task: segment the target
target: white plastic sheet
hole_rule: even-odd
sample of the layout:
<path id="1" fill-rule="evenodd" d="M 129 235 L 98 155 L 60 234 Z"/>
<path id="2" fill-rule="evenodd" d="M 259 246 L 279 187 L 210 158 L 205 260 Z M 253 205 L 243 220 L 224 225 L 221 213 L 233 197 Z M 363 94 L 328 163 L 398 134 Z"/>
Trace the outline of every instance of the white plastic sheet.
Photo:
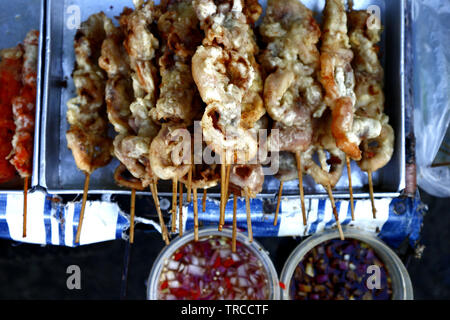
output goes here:
<path id="1" fill-rule="evenodd" d="M 450 0 L 412 0 L 412 15 L 414 60 L 414 93 L 415 105 L 414 122 L 416 141 L 417 178 L 419 186 L 429 194 L 439 197 L 450 197 L 450 166 L 445 166 L 432 168 L 431 165 L 435 159 L 444 140 L 450 121 Z"/>

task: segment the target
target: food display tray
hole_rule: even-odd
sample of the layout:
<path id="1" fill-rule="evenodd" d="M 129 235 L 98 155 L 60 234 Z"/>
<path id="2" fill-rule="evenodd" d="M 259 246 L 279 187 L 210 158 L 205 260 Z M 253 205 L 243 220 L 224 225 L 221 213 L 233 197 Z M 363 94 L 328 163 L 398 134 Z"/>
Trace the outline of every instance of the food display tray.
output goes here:
<path id="1" fill-rule="evenodd" d="M 44 56 L 44 48 L 45 30 L 44 26 L 46 0 L 16 0 L 14 1 L 0 1 L 0 28 L 2 31 L 0 50 L 16 46 L 17 44 L 22 43 L 26 35 L 29 31 L 34 29 L 40 31 L 39 44 L 39 50 L 37 72 L 37 84 L 36 107 L 34 148 L 32 176 L 30 180 L 30 187 L 34 187 L 38 185 L 39 181 L 39 171 L 40 125 L 41 103 L 42 97 L 41 93 L 43 87 L 42 80 Z M 0 184 L 0 192 L 8 194 L 11 193 L 23 193 L 24 181 L 17 174 L 17 178 L 7 183 Z"/>
<path id="2" fill-rule="evenodd" d="M 66 119 L 67 101 L 76 95 L 71 75 L 74 68 L 74 58 L 73 40 L 77 29 L 72 26 L 78 17 L 82 22 L 92 14 L 102 11 L 111 19 L 119 15 L 125 6 L 133 7 L 132 0 L 48 0 L 46 8 L 45 70 L 44 74 L 39 171 L 39 184 L 50 193 L 59 194 L 82 194 L 85 176 L 76 166 L 71 151 L 67 148 L 66 133 L 69 127 Z M 393 157 L 387 166 L 373 174 L 374 197 L 397 197 L 405 187 L 405 109 L 404 44 L 404 1 L 372 0 L 354 0 L 354 9 L 372 9 L 375 13 L 380 15 L 384 30 L 380 46 L 385 74 L 385 111 L 395 132 L 395 149 Z M 114 159 L 108 166 L 98 169 L 91 175 L 89 192 L 95 194 L 129 194 L 130 190 L 119 187 L 114 181 L 113 174 L 119 163 Z M 369 194 L 367 174 L 361 171 L 356 163 L 352 162 L 352 183 L 355 198 L 367 198 Z M 305 198 L 327 197 L 326 190 L 314 182 L 310 176 L 304 176 Z M 279 181 L 272 176 L 267 176 L 260 197 L 274 196 L 278 192 Z M 342 177 L 333 192 L 336 198 L 349 198 L 347 171 L 344 170 Z M 317 13 L 316 19 L 321 23 L 321 13 L 325 4 L 325 0 L 303 0 L 302 3 Z M 284 182 L 284 196 L 298 196 L 298 181 Z M 161 195 L 170 195 L 172 190 L 170 181 L 160 181 L 159 190 Z M 219 196 L 219 188 L 208 191 L 208 196 Z M 267 1 L 260 1 L 264 8 Z M 111 136 L 115 135 L 111 127 Z"/>

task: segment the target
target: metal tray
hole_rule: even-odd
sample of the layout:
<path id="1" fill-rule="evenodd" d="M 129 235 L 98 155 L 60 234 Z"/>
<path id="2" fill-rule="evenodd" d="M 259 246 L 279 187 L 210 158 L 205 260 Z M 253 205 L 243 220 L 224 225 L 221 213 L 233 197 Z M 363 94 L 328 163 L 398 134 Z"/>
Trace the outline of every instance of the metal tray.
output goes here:
<path id="1" fill-rule="evenodd" d="M 0 30 L 2 30 L 0 49 L 16 46 L 18 43 L 22 43 L 28 31 L 35 29 L 40 31 L 39 44 L 39 51 L 37 71 L 37 85 L 36 108 L 33 163 L 33 170 L 30 182 L 30 187 L 34 187 L 38 185 L 39 179 L 39 148 L 41 103 L 42 79 L 44 42 L 45 36 L 44 32 L 45 6 L 45 0 L 17 0 L 13 1 L 0 1 Z M 12 181 L 0 185 L 0 193 L 23 193 L 23 179 L 18 177 Z"/>
<path id="2" fill-rule="evenodd" d="M 75 95 L 71 74 L 74 66 L 73 39 L 76 31 L 67 21 L 73 21 L 73 12 L 77 10 L 81 15 L 81 21 L 87 19 L 89 15 L 102 11 L 111 18 L 120 14 L 124 6 L 133 7 L 131 0 L 110 0 L 106 1 L 76 0 L 47 0 L 46 25 L 47 31 L 45 57 L 46 66 L 44 80 L 43 107 L 41 132 L 40 185 L 52 193 L 64 194 L 71 193 L 82 193 L 85 175 L 77 169 L 70 150 L 68 149 L 65 136 L 68 126 L 66 119 L 66 102 Z M 373 174 L 375 197 L 397 196 L 405 186 L 405 149 L 404 56 L 404 1 L 370 0 L 355 1 L 355 9 L 366 9 L 370 6 L 377 6 L 380 10 L 384 30 L 381 46 L 385 75 L 386 110 L 396 134 L 396 143 L 393 158 L 387 166 Z M 130 191 L 117 186 L 113 178 L 113 173 L 118 164 L 117 160 L 113 160 L 108 166 L 96 170 L 91 176 L 90 193 L 113 194 L 128 194 Z M 352 179 L 355 198 L 368 197 L 368 177 L 352 162 Z M 322 187 L 315 184 L 311 177 L 305 176 L 304 186 L 306 197 L 324 197 L 328 194 Z M 261 197 L 273 195 L 278 191 L 279 181 L 273 177 L 267 175 Z M 337 198 L 348 198 L 348 189 L 347 172 L 344 173 L 334 192 Z M 325 4 L 325 0 L 303 0 L 304 4 L 317 13 L 318 22 Z M 288 196 L 298 194 L 298 181 L 285 183 L 284 194 Z M 170 183 L 161 183 L 159 187 L 162 195 L 171 193 Z M 213 189 L 208 195 L 217 195 Z M 264 8 L 267 1 L 261 1 Z"/>

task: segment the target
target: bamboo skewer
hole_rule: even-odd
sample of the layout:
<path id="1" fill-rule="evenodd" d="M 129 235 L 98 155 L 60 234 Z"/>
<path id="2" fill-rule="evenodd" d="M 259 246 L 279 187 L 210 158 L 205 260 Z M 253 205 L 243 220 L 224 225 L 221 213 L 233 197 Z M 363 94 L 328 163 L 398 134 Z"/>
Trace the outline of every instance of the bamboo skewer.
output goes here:
<path id="1" fill-rule="evenodd" d="M 183 202 L 183 186 L 181 182 L 179 184 L 179 232 L 180 238 L 183 234 L 183 212 L 182 208 Z"/>
<path id="2" fill-rule="evenodd" d="M 132 244 L 134 243 L 134 231 L 135 205 L 136 190 L 133 188 L 131 191 L 131 196 L 130 215 L 130 237 L 129 241 L 131 245 Z"/>
<path id="3" fill-rule="evenodd" d="M 79 221 L 76 234 L 75 243 L 77 244 L 79 243 L 82 227 L 84 216 L 85 209 L 87 198 L 89 185 L 90 179 L 90 173 L 86 173 L 84 188 L 83 192 L 82 205 L 80 213 Z"/>
<path id="4" fill-rule="evenodd" d="M 374 199 L 373 183 L 372 178 L 372 171 L 370 170 L 368 170 L 368 176 L 369 188 L 371 203 L 372 205 L 373 219 L 376 219 L 376 214 L 377 212 Z"/>
<path id="5" fill-rule="evenodd" d="M 28 190 L 29 178 L 27 175 L 24 179 L 24 191 L 23 210 L 23 238 L 26 238 L 27 234 L 27 202 Z"/>
<path id="6" fill-rule="evenodd" d="M 277 202 L 274 221 L 274 226 L 276 226 L 278 222 L 278 218 L 280 206 L 282 193 L 283 187 L 283 181 L 280 181 L 280 185 L 279 189 Z"/>
<path id="7" fill-rule="evenodd" d="M 191 163 L 188 174 L 187 192 L 187 202 L 190 203 L 192 199 L 191 195 L 192 183 L 193 166 Z"/>
<path id="8" fill-rule="evenodd" d="M 247 218 L 247 225 L 249 241 L 252 242 L 253 242 L 253 235 L 252 230 L 251 215 L 250 204 L 248 188 L 246 186 L 245 191 L 246 206 Z"/>
<path id="9" fill-rule="evenodd" d="M 207 190 L 205 187 L 203 191 L 202 204 L 202 212 L 205 212 L 206 210 L 206 202 L 207 194 Z"/>
<path id="10" fill-rule="evenodd" d="M 160 224 L 161 229 L 162 237 L 166 244 L 167 245 L 170 243 L 168 235 L 168 232 L 166 227 L 164 221 L 160 207 L 159 200 L 157 192 L 157 185 L 155 181 L 150 184 L 150 188 L 154 201 L 158 216 Z"/>
<path id="11" fill-rule="evenodd" d="M 332 193 L 332 189 L 330 184 L 328 184 L 327 187 L 328 194 L 332 205 L 333 214 L 334 214 L 336 221 L 340 237 L 341 241 L 345 239 L 342 229 L 339 219 L 338 213 L 336 208 L 334 198 Z"/>
<path id="12" fill-rule="evenodd" d="M 347 155 L 346 157 L 346 160 L 348 176 L 349 188 L 350 197 L 351 213 L 352 218 L 353 222 L 355 220 L 354 209 L 354 203 L 353 194 L 352 183 L 351 170 L 350 159 Z"/>
<path id="13" fill-rule="evenodd" d="M 226 162 L 225 155 L 226 157 L 226 153 L 225 151 L 222 155 L 221 172 L 221 192 L 220 211 L 219 226 L 217 230 L 222 231 L 223 226 L 225 217 L 225 192 L 226 192 L 225 188 L 226 182 Z"/>
<path id="14" fill-rule="evenodd" d="M 197 189 L 195 188 L 193 188 L 193 198 L 194 216 L 194 240 L 197 241 L 198 241 L 198 214 Z"/>
<path id="15" fill-rule="evenodd" d="M 301 157 L 300 152 L 296 152 L 296 156 L 297 168 L 299 184 L 299 189 L 301 204 L 303 223 L 305 227 L 307 224 L 306 210 L 304 198 L 303 178 L 302 166 L 301 161 Z"/>
<path id="16" fill-rule="evenodd" d="M 178 182 L 176 176 L 172 181 L 172 220 L 171 231 L 172 233 L 176 232 L 176 224 L 177 204 L 177 188 Z"/>
<path id="17" fill-rule="evenodd" d="M 232 252 L 236 252 L 236 244 L 237 226 L 237 214 L 236 212 L 237 208 L 237 195 L 238 194 L 234 193 L 233 198 L 233 216 L 232 235 Z"/>
<path id="18" fill-rule="evenodd" d="M 329 182 L 326 186 L 326 187 L 328 194 L 332 207 L 333 213 L 335 217 L 338 230 L 339 231 L 340 239 L 343 240 L 345 239 L 342 229 L 339 219 L 339 216 L 336 207 L 334 197 L 332 192 L 332 188 L 330 183 Z M 322 168 L 322 170 L 326 170 L 325 163 L 322 161 L 320 161 Z"/>
<path id="19" fill-rule="evenodd" d="M 219 228 L 220 232 L 221 231 L 225 223 L 226 207 L 230 195 L 229 192 L 229 180 L 230 176 L 231 166 L 230 164 L 226 164 L 225 167 L 225 176 L 224 187 L 223 201 L 222 216 Z"/>

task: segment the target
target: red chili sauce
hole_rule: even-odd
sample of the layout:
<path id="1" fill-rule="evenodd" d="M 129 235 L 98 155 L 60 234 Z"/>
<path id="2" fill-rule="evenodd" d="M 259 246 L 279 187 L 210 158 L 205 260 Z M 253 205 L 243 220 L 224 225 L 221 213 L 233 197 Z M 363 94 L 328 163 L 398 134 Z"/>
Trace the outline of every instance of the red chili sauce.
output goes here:
<path id="1" fill-rule="evenodd" d="M 159 291 L 158 299 L 163 300 L 218 300 L 222 299 L 229 300 L 258 300 L 269 299 L 269 283 L 267 274 L 260 259 L 248 248 L 237 240 L 236 247 L 236 253 L 232 252 L 231 238 L 220 236 L 210 236 L 186 244 L 176 250 L 172 256 L 164 261 L 163 269 L 160 276 L 158 287 Z"/>

